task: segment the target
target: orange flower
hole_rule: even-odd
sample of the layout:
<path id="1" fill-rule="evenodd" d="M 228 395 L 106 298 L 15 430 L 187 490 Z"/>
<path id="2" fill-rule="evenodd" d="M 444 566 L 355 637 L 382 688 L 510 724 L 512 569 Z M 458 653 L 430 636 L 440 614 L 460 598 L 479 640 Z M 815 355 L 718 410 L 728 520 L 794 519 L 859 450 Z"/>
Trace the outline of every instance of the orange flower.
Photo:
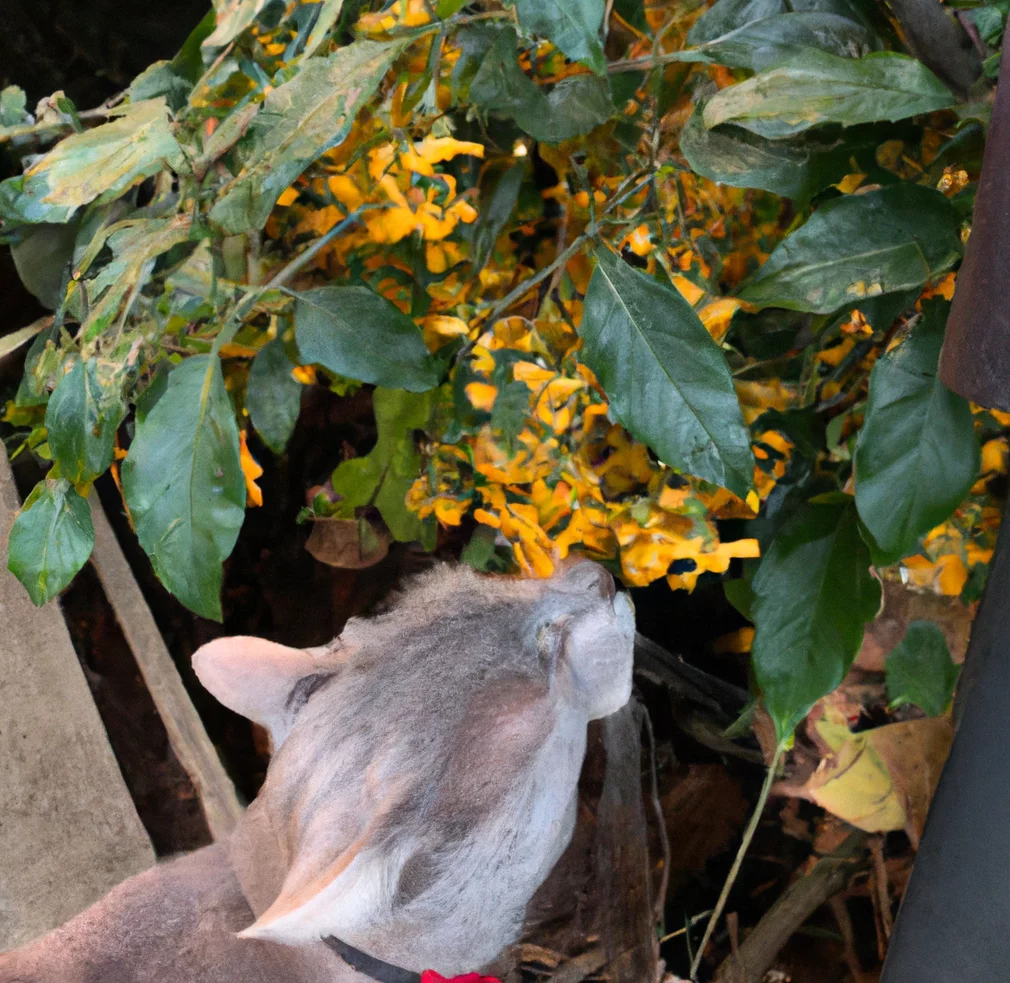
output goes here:
<path id="1" fill-rule="evenodd" d="M 246 431 L 242 430 L 239 434 L 240 440 L 240 463 L 246 485 L 247 501 L 247 506 L 262 506 L 263 502 L 262 491 L 256 483 L 257 479 L 263 475 L 263 468 L 253 457 L 248 449 Z"/>

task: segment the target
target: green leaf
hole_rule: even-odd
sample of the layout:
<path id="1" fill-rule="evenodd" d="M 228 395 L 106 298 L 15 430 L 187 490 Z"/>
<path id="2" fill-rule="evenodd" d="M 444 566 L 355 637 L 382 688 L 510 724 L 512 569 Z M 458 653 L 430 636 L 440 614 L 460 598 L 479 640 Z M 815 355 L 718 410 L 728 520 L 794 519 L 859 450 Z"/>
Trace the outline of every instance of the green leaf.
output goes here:
<path id="1" fill-rule="evenodd" d="M 710 42 L 752 22 L 783 13 L 788 9 L 783 0 L 719 0 L 715 4 L 702 14 L 688 32 L 687 39 L 692 46 L 699 46 Z"/>
<path id="2" fill-rule="evenodd" d="M 128 97 L 134 102 L 164 97 L 168 105 L 173 111 L 177 111 L 185 105 L 192 86 L 190 82 L 175 72 L 171 61 L 164 60 L 155 62 L 133 79 L 127 91 Z"/>
<path id="3" fill-rule="evenodd" d="M 711 43 L 740 29 L 769 18 L 792 13 L 811 13 L 837 15 L 871 30 L 871 24 L 864 11 L 864 4 L 859 0 L 783 0 L 719 0 L 698 19 L 688 33 L 688 43 L 698 47 Z"/>
<path id="4" fill-rule="evenodd" d="M 859 535 L 856 511 L 850 497 L 836 493 L 805 504 L 781 527 L 762 561 L 752 584 L 755 596 L 752 609 L 756 626 L 752 655 L 755 673 L 765 706 L 774 721 L 779 740 L 785 739 L 816 701 L 838 687 L 860 648 L 865 623 L 877 614 L 880 603 L 880 584 L 871 574 L 869 550 Z"/>
<path id="5" fill-rule="evenodd" d="M 735 610 L 749 620 L 753 620 L 752 609 L 755 597 L 752 586 L 752 578 L 746 577 L 723 581 L 723 587 L 726 598 Z"/>
<path id="6" fill-rule="evenodd" d="M 50 449 L 61 474 L 76 485 L 91 482 L 106 470 L 113 461 L 115 434 L 126 413 L 120 385 L 113 379 L 102 378 L 102 364 L 96 359 L 78 359 L 60 381 L 47 404 L 46 424 Z"/>
<path id="7" fill-rule="evenodd" d="M 814 49 L 809 49 L 802 54 L 736 85 L 724 88 L 709 100 L 704 109 L 704 126 L 711 128 L 723 123 L 733 122 L 763 136 L 774 139 L 790 136 L 821 124 L 833 122 L 848 125 L 885 120 L 894 121 L 952 106 L 954 101 L 952 93 L 916 58 L 890 51 L 876 52 L 859 59 L 846 58 Z"/>
<path id="8" fill-rule="evenodd" d="M 303 50 L 302 57 L 307 58 L 311 56 L 327 38 L 329 33 L 337 22 L 342 10 L 344 0 L 322 0 L 321 7 Z"/>
<path id="9" fill-rule="evenodd" d="M 10 85 L 0 90 L 0 128 L 13 127 L 23 125 L 29 122 L 30 117 L 26 110 L 27 100 L 25 92 L 19 87 L 15 85 Z"/>
<path id="10" fill-rule="evenodd" d="M 296 340 L 303 362 L 319 365 L 334 373 L 368 383 L 420 392 L 433 388 L 439 381 L 439 368 L 424 344 L 422 333 L 414 322 L 389 301 L 361 285 L 320 287 L 297 294 L 294 315 Z"/>
<path id="11" fill-rule="evenodd" d="M 8 568 L 23 584 L 34 604 L 40 606 L 64 589 L 89 558 L 94 544 L 94 532 L 88 502 L 80 496 L 66 479 L 48 476 L 36 485 L 15 520 L 10 533 L 8 555 Z"/>
<path id="12" fill-rule="evenodd" d="M 170 372 L 166 390 L 137 428 L 136 435 L 122 469 L 123 488 L 139 540 L 162 583 L 189 609 L 204 617 L 221 621 L 222 564 L 234 547 L 244 516 L 246 491 L 240 463 L 238 430 L 217 355 L 203 355 L 188 358 Z"/>
<path id="13" fill-rule="evenodd" d="M 216 12 L 211 8 L 189 34 L 170 64 L 174 73 L 192 85 L 196 83 L 204 73 L 202 43 L 216 28 Z"/>
<path id="14" fill-rule="evenodd" d="M 786 140 L 769 141 L 737 126 L 726 125 L 706 130 L 701 119 L 702 110 L 698 108 L 681 133 L 680 148 L 694 171 L 710 180 L 735 187 L 758 188 L 805 203 L 816 193 L 839 180 L 851 171 L 852 147 L 845 140 L 825 138 L 813 133 Z"/>
<path id="15" fill-rule="evenodd" d="M 94 128 L 67 136 L 22 175 L 0 183 L 0 217 L 15 223 L 66 222 L 83 206 L 93 201 L 111 201 L 142 180 L 168 167 L 178 167 L 182 159 L 182 153 L 171 131 L 166 101 L 160 98 L 130 104 L 113 111 L 119 117 Z"/>
<path id="16" fill-rule="evenodd" d="M 608 121 L 615 112 L 608 79 L 583 74 L 564 79 L 557 84 L 546 97 L 546 118 L 519 123 L 528 133 L 540 142 L 556 144 L 586 133 Z"/>
<path id="17" fill-rule="evenodd" d="M 520 25 L 524 32 L 546 37 L 571 60 L 583 62 L 601 75 L 605 70 L 605 61 L 600 36 L 605 9 L 605 0 L 514 0 Z"/>
<path id="18" fill-rule="evenodd" d="M 93 252 L 105 245 L 112 252 L 112 258 L 92 279 L 78 280 L 71 298 L 71 310 L 78 309 L 83 322 L 81 333 L 85 341 L 92 341 L 117 319 L 123 320 L 150 277 L 158 257 L 189 238 L 189 223 L 186 216 L 176 216 L 170 219 L 141 219 L 129 220 L 101 231 L 88 248 Z M 87 291 L 87 306 L 80 301 L 77 291 Z"/>
<path id="19" fill-rule="evenodd" d="M 214 4 L 216 19 L 216 28 L 202 43 L 204 47 L 209 49 L 223 47 L 229 43 L 254 22 L 269 0 L 215 0 Z"/>
<path id="20" fill-rule="evenodd" d="M 806 223 L 781 242 L 762 266 L 741 287 L 739 298 L 757 307 L 780 307 L 826 314 L 863 298 L 918 287 L 953 266 L 961 255 L 960 222 L 956 209 L 940 192 L 918 185 L 901 183 L 863 194 L 841 196 L 821 206 Z"/>
<path id="21" fill-rule="evenodd" d="M 467 228 L 472 228 L 472 265 L 474 274 L 479 272 L 486 264 L 499 237 L 507 225 L 516 207 L 521 186 L 529 171 L 527 161 L 520 160 L 492 179 L 488 186 L 483 188 L 477 210 L 478 217 L 475 223 Z"/>
<path id="22" fill-rule="evenodd" d="M 819 49 L 842 57 L 857 58 L 880 48 L 880 41 L 874 33 L 864 25 L 834 13 L 810 11 L 778 14 L 736 27 L 725 34 L 697 47 L 681 51 L 679 60 L 722 64 L 759 72 L 792 58 L 803 55 L 808 48 Z"/>
<path id="23" fill-rule="evenodd" d="M 968 401 L 948 389 L 936 374 L 949 303 L 929 300 L 923 304 L 923 315 L 904 342 L 879 357 L 871 373 L 865 419 L 857 440 L 855 456 L 856 505 L 861 518 L 883 556 L 876 559 L 890 563 L 915 551 L 920 537 L 949 517 L 970 490 L 979 472 L 980 452 Z"/>
<path id="24" fill-rule="evenodd" d="M 371 452 L 366 456 L 345 461 L 333 473 L 331 481 L 334 490 L 341 498 L 338 515 L 343 518 L 353 518 L 357 508 L 376 506 L 395 540 L 409 542 L 422 538 L 422 523 L 415 513 L 408 510 L 405 503 L 406 495 L 420 471 L 421 459 L 414 440 L 414 430 L 423 430 L 428 426 L 438 395 L 437 390 L 419 394 L 379 387 L 373 392 L 373 408 L 377 429 L 377 441 Z"/>
<path id="25" fill-rule="evenodd" d="M 960 671 L 951 658 L 944 634 L 937 625 L 929 621 L 912 621 L 908 626 L 904 637 L 888 656 L 885 663 L 887 692 L 893 707 L 911 704 L 918 706 L 930 717 L 941 716 L 950 704 Z"/>
<path id="26" fill-rule="evenodd" d="M 611 98 L 608 79 L 582 75 L 563 80 L 547 95 L 526 75 L 518 64 L 517 37 L 513 29 L 507 28 L 501 31 L 476 73 L 469 87 L 469 98 L 485 111 L 510 116 L 526 132 L 539 141 L 555 144 L 587 132 L 609 119 L 615 111 Z"/>
<path id="27" fill-rule="evenodd" d="M 297 76 L 270 92 L 251 129 L 252 143 L 241 172 L 227 185 L 209 215 L 226 233 L 235 234 L 262 228 L 281 193 L 317 158 L 346 138 L 361 107 L 372 98 L 390 66 L 404 47 L 404 42 L 377 42 L 360 39 L 326 57 L 308 59 Z"/>
<path id="28" fill-rule="evenodd" d="M 302 386 L 292 376 L 293 365 L 287 355 L 283 339 L 277 338 L 267 344 L 254 358 L 250 370 L 246 393 L 246 407 L 256 431 L 267 446 L 277 454 L 283 453 L 296 423 L 300 410 Z"/>
<path id="29" fill-rule="evenodd" d="M 651 447 L 667 465 L 725 487 L 744 498 L 751 488 L 754 464 L 749 440 L 725 358 L 687 301 L 671 286 L 664 285 L 628 265 L 604 247 L 596 251 L 598 263 L 586 293 L 582 324 L 583 360 L 594 371 L 607 394 L 615 417 L 637 438 Z"/>
<path id="30" fill-rule="evenodd" d="M 66 224 L 42 223 L 35 225 L 23 226 L 17 230 L 15 239 L 11 244 L 11 255 L 20 278 L 26 289 L 36 297 L 40 304 L 50 310 L 55 310 L 63 299 L 79 227 L 79 222 L 73 221 Z"/>

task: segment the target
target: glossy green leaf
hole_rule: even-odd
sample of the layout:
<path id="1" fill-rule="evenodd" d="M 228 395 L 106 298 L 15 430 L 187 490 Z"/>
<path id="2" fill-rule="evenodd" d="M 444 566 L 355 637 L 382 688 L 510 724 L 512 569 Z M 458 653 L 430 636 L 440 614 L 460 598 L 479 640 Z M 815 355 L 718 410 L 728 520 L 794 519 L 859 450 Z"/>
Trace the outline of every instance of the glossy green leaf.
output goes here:
<path id="1" fill-rule="evenodd" d="M 239 439 L 233 409 L 225 387 L 219 359 L 211 355 L 192 356 L 173 369 L 168 378 L 167 389 L 137 428 L 136 436 L 122 467 L 123 488 L 139 540 L 162 583 L 189 609 L 204 617 L 221 620 L 222 563 L 232 552 L 244 517 L 246 491 L 239 458 Z"/>
<path id="2" fill-rule="evenodd" d="M 605 0 L 515 0 L 516 11 L 523 31 L 547 38 L 571 60 L 583 62 L 591 67 L 596 73 L 604 73 L 605 63 L 600 35 L 605 9 Z"/>
<path id="3" fill-rule="evenodd" d="M 719 0 L 700 16 L 688 32 L 687 38 L 689 45 L 696 46 L 708 43 L 752 22 L 785 12 L 788 8 L 783 0 Z"/>
<path id="4" fill-rule="evenodd" d="M 403 48 L 403 42 L 381 42 L 358 40 L 326 57 L 309 59 L 294 78 L 270 92 L 250 131 L 251 144 L 241 171 L 227 186 L 210 212 L 210 218 L 226 232 L 234 234 L 262 228 L 279 196 L 313 161 L 346 138 L 361 107 L 371 99 L 390 66 Z"/>
<path id="5" fill-rule="evenodd" d="M 416 513 L 407 509 L 405 501 L 407 493 L 419 473 L 421 458 L 416 446 L 414 432 L 428 426 L 436 402 L 437 390 L 419 394 L 379 387 L 373 394 L 373 408 L 377 429 L 377 442 L 368 455 L 346 461 L 335 469 L 331 481 L 334 491 L 341 497 L 339 517 L 354 518 L 356 509 L 368 506 L 376 506 L 394 538 L 402 543 L 422 539 L 422 523 Z"/>
<path id="6" fill-rule="evenodd" d="M 744 498 L 751 488 L 754 464 L 749 439 L 724 356 L 681 293 L 632 268 L 607 249 L 601 247 L 585 299 L 581 333 L 584 343 L 582 358 L 595 373 L 610 400 L 611 411 L 634 436 L 651 447 L 667 465 L 723 486 Z"/>
<path id="7" fill-rule="evenodd" d="M 960 222 L 956 209 L 939 191 L 905 182 L 859 195 L 846 195 L 823 204 L 805 223 L 778 245 L 766 262 L 743 284 L 738 297 L 757 307 L 780 307 L 826 314 L 866 297 L 919 287 L 955 264 L 961 255 Z"/>
<path id="8" fill-rule="evenodd" d="M 698 109 L 681 132 L 680 148 L 694 171 L 710 180 L 736 187 L 759 188 L 802 203 L 851 172 L 851 148 L 846 141 L 808 133 L 789 140 L 769 141 L 740 127 L 729 125 L 705 129 Z"/>
<path id="9" fill-rule="evenodd" d="M 752 655 L 755 674 L 765 706 L 774 721 L 778 738 L 784 740 L 817 700 L 831 692 L 841 683 L 861 645 L 865 623 L 877 614 L 881 598 L 879 582 L 871 575 L 869 550 L 860 537 L 856 511 L 850 497 L 836 493 L 805 504 L 779 529 L 752 582 L 754 596 L 752 611 L 756 626 Z"/>
<path id="10" fill-rule="evenodd" d="M 816 12 L 836 15 L 869 28 L 870 24 L 865 14 L 861 0 L 719 0 L 700 16 L 688 33 L 688 43 L 693 46 L 701 46 L 761 20 L 783 14 Z"/>
<path id="11" fill-rule="evenodd" d="M 0 183 L 0 217 L 15 223 L 66 222 L 83 206 L 93 201 L 112 201 L 134 185 L 165 168 L 179 166 L 183 155 L 171 131 L 166 101 L 160 98 L 130 104 L 114 111 L 117 116 L 109 122 L 65 138 L 21 175 Z"/>
<path id="12" fill-rule="evenodd" d="M 121 386 L 111 371 L 109 378 L 103 378 L 103 365 L 96 359 L 83 360 L 78 358 L 59 382 L 48 403 L 46 417 L 49 444 L 54 462 L 59 466 L 60 473 L 76 485 L 91 482 L 106 470 L 113 461 L 116 432 L 125 415 L 126 407 L 122 397 Z"/>
<path id="13" fill-rule="evenodd" d="M 736 85 L 724 88 L 709 100 L 704 109 L 704 124 L 709 128 L 731 122 L 771 139 L 787 137 L 821 124 L 834 122 L 848 125 L 885 120 L 893 121 L 949 107 L 955 102 L 952 93 L 917 59 L 892 51 L 875 52 L 859 59 L 846 58 L 809 48 L 804 53 Z"/>
<path id="14" fill-rule="evenodd" d="M 40 304 L 50 310 L 55 310 L 63 299 L 78 231 L 79 223 L 73 220 L 65 224 L 47 223 L 23 226 L 17 230 L 16 239 L 11 244 L 11 255 L 20 278 L 26 289 L 36 297 Z"/>
<path id="15" fill-rule="evenodd" d="M 204 48 L 219 48 L 228 44 L 253 23 L 261 11 L 270 0 L 215 0 L 214 5 L 216 20 L 216 28 L 203 42 Z"/>
<path id="16" fill-rule="evenodd" d="M 874 33 L 864 25 L 834 13 L 810 11 L 774 15 L 740 26 L 697 47 L 686 49 L 680 53 L 680 60 L 721 64 L 759 72 L 792 58 L 803 55 L 808 48 L 816 48 L 842 57 L 857 58 L 879 49 L 880 41 Z"/>
<path id="17" fill-rule="evenodd" d="M 892 707 L 912 704 L 919 707 L 930 717 L 941 716 L 950 705 L 959 674 L 959 667 L 952 661 L 944 634 L 937 625 L 929 621 L 912 621 L 908 626 L 904 637 L 888 656 L 885 663 L 887 692 Z"/>
<path id="18" fill-rule="evenodd" d="M 277 338 L 267 344 L 254 358 L 250 370 L 246 393 L 246 407 L 256 431 L 267 446 L 276 453 L 283 453 L 298 418 L 300 410 L 302 386 L 292 375 L 293 366 L 286 353 L 283 339 Z"/>
<path id="19" fill-rule="evenodd" d="M 608 79 L 583 74 L 564 79 L 555 85 L 546 98 L 546 117 L 536 121 L 530 120 L 522 127 L 538 141 L 556 144 L 586 133 L 608 121 L 615 114 Z"/>
<path id="20" fill-rule="evenodd" d="M 88 502 L 80 496 L 65 478 L 47 477 L 35 486 L 15 520 L 10 533 L 8 553 L 8 568 L 26 588 L 33 603 L 40 606 L 64 589 L 89 558 L 94 544 L 94 532 Z"/>
<path id="21" fill-rule="evenodd" d="M 299 293 L 296 298 L 294 317 L 296 340 L 304 363 L 317 364 L 334 373 L 368 383 L 420 392 L 433 388 L 439 381 L 439 367 L 425 346 L 421 332 L 414 322 L 389 301 L 361 285 L 321 287 Z"/>
<path id="22" fill-rule="evenodd" d="M 486 111 L 511 117 L 526 132 L 539 141 L 550 143 L 558 143 L 589 131 L 609 119 L 615 113 L 607 79 L 583 75 L 563 80 L 547 95 L 524 72 L 518 63 L 517 38 L 514 30 L 507 28 L 502 30 L 481 63 L 469 87 L 469 99 Z"/>
<path id="23" fill-rule="evenodd" d="M 529 171 L 528 164 L 521 160 L 495 176 L 482 191 L 478 209 L 478 218 L 472 226 L 472 261 L 474 272 L 478 271 L 485 266 L 499 237 L 506 227 L 515 210 L 521 186 Z"/>
<path id="24" fill-rule="evenodd" d="M 903 342 L 878 358 L 871 373 L 865 419 L 856 443 L 855 462 L 856 507 L 882 555 L 880 562 L 892 562 L 915 551 L 920 537 L 950 516 L 969 491 L 979 472 L 980 454 L 969 404 L 964 398 L 950 391 L 936 375 L 949 303 L 935 300 L 923 303 L 923 316 Z"/>

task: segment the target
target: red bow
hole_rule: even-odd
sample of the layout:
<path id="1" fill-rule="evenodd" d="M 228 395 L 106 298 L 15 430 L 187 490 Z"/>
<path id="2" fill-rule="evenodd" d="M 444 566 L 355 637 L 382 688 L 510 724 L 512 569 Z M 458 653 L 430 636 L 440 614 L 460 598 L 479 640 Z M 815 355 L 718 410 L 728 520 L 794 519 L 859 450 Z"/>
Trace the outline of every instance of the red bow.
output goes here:
<path id="1" fill-rule="evenodd" d="M 422 972 L 421 977 L 421 983 L 500 983 L 500 981 L 493 977 L 483 976 L 478 973 L 473 972 L 449 978 L 444 977 L 435 971 L 430 969 Z"/>

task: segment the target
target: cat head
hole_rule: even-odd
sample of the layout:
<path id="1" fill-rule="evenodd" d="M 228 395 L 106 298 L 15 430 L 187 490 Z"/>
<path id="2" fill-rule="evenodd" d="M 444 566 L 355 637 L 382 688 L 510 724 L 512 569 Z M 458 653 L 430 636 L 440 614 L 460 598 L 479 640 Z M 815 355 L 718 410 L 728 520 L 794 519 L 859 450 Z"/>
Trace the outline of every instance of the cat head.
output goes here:
<path id="1" fill-rule="evenodd" d="M 222 703 L 268 728 L 275 750 L 256 808 L 269 816 L 284 874 L 277 895 L 242 936 L 298 945 L 334 935 L 380 958 L 411 969 L 458 973 L 482 965 L 516 938 L 527 903 L 570 839 L 587 722 L 618 710 L 630 696 L 634 622 L 632 606 L 603 568 L 583 560 L 544 581 L 481 576 L 465 567 L 441 566 L 415 579 L 380 615 L 351 620 L 333 644 L 301 651 L 256 638 L 220 638 L 195 653 L 193 666 L 202 682 Z"/>

